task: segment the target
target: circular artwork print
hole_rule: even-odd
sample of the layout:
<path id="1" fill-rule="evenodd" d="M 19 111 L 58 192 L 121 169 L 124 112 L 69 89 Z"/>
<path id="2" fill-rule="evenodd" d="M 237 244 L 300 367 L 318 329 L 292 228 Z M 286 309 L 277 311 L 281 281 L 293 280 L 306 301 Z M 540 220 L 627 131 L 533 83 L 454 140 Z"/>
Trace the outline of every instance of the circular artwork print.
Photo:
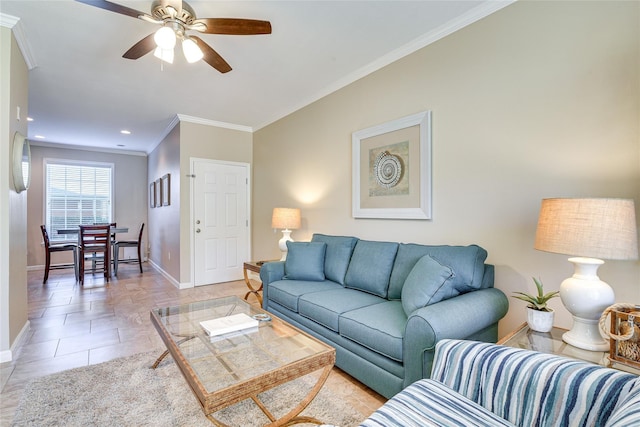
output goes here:
<path id="1" fill-rule="evenodd" d="M 374 173 L 377 183 L 384 188 L 391 188 L 397 185 L 402 175 L 402 168 L 401 163 L 397 156 L 391 154 L 387 151 L 382 151 L 376 158 L 374 165 Z"/>

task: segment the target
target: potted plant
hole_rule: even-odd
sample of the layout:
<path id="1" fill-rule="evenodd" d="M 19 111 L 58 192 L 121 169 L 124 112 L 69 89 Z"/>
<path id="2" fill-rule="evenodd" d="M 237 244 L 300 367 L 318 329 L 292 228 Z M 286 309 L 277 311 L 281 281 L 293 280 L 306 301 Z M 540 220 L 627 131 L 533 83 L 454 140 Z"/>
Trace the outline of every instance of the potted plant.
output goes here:
<path id="1" fill-rule="evenodd" d="M 547 302 L 553 298 L 559 296 L 559 291 L 553 291 L 545 294 L 541 280 L 534 277 L 533 279 L 537 289 L 537 295 L 532 295 L 521 292 L 514 292 L 513 297 L 524 301 L 528 303 L 527 310 L 527 323 L 532 330 L 540 332 L 548 332 L 553 328 L 554 312 L 551 308 L 547 307 Z"/>

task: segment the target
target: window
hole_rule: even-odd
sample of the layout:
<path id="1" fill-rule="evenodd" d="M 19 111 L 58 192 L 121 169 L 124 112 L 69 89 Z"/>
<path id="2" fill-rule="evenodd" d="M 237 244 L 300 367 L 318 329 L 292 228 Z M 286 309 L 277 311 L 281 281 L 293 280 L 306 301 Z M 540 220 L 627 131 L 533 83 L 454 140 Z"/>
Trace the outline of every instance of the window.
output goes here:
<path id="1" fill-rule="evenodd" d="M 88 162 L 77 162 L 46 159 L 45 164 L 45 223 L 52 241 L 68 240 L 68 236 L 58 234 L 56 230 L 74 228 L 80 225 L 88 225 L 98 223 L 112 223 L 113 165 L 109 164 Z"/>

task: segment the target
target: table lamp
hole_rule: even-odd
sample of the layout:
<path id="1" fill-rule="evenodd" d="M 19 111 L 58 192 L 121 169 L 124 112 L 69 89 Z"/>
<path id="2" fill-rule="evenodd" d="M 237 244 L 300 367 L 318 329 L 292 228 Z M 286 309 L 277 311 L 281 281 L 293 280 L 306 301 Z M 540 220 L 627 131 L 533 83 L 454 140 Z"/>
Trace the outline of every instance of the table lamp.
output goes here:
<path id="1" fill-rule="evenodd" d="M 612 288 L 598 278 L 597 269 L 605 262 L 600 259 L 621 260 L 632 260 L 638 258 L 638 240 L 635 215 L 634 201 L 627 199 L 592 198 L 578 199 L 559 199 L 543 199 L 539 216 L 534 247 L 538 250 L 575 256 L 568 259 L 574 266 L 574 275 L 563 281 L 560 287 L 560 297 L 565 307 L 573 316 L 573 328 L 563 335 L 563 341 L 578 348 L 594 351 L 607 351 L 610 343 L 599 334 L 598 322 L 603 310 L 614 303 L 614 293 Z"/>
<path id="2" fill-rule="evenodd" d="M 286 260 L 288 250 L 286 243 L 288 241 L 292 241 L 294 240 L 290 237 L 291 229 L 296 229 L 300 228 L 301 222 L 300 209 L 294 208 L 274 208 L 272 218 L 272 228 L 277 229 L 282 229 L 283 236 L 279 241 L 279 247 L 282 253 L 281 261 Z"/>

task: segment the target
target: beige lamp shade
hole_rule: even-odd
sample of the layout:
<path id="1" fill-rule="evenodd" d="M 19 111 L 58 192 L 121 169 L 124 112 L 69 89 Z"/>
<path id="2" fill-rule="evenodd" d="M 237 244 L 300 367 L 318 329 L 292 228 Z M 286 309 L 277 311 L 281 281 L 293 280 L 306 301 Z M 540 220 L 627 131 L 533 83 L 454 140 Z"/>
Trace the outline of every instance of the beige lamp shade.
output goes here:
<path id="1" fill-rule="evenodd" d="M 592 198 L 575 199 L 543 199 L 538 221 L 534 248 L 544 251 L 583 257 L 614 260 L 632 260 L 638 258 L 638 241 L 634 201 L 629 199 Z"/>
<path id="2" fill-rule="evenodd" d="M 272 228 L 277 229 L 297 229 L 301 227 L 301 222 L 300 209 L 294 208 L 274 208 L 272 218 Z"/>

